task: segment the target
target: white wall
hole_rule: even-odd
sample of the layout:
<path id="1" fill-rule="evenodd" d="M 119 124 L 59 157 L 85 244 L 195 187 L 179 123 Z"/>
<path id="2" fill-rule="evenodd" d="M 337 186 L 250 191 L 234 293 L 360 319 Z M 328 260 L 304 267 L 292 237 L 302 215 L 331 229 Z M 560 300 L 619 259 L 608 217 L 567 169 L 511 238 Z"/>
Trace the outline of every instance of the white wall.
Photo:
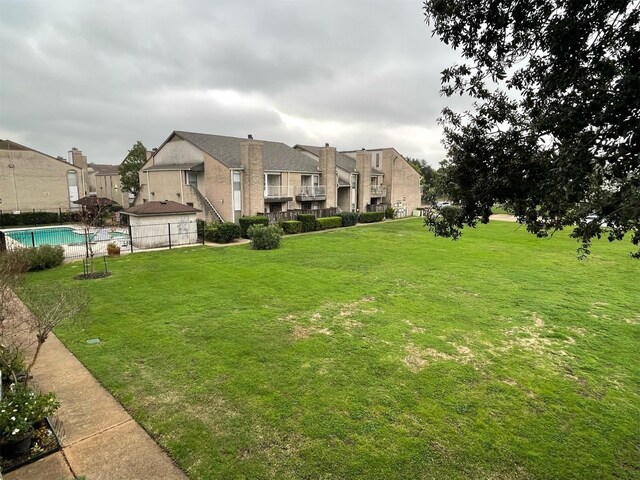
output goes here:
<path id="1" fill-rule="evenodd" d="M 146 216 L 130 216 L 130 223 L 132 230 L 132 241 L 134 247 L 143 249 L 147 248 L 164 247 L 169 245 L 169 224 L 171 224 L 171 246 L 179 245 L 192 244 L 197 243 L 196 213 L 188 213 L 190 214 Z"/>

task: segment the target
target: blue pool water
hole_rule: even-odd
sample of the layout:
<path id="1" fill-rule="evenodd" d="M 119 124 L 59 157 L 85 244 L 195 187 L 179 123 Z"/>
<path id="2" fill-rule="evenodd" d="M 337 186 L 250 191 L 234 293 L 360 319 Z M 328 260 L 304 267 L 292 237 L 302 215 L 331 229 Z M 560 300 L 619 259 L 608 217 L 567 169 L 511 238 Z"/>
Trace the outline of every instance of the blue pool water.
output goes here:
<path id="1" fill-rule="evenodd" d="M 70 227 L 54 227 L 56 228 L 37 229 L 33 229 L 5 232 L 6 235 L 26 246 L 38 246 L 46 244 L 53 245 L 64 245 L 85 244 L 85 235 L 77 233 Z M 125 237 L 126 235 L 116 232 L 110 234 L 111 238 Z M 93 241 L 94 233 L 89 233 L 89 241 Z"/>

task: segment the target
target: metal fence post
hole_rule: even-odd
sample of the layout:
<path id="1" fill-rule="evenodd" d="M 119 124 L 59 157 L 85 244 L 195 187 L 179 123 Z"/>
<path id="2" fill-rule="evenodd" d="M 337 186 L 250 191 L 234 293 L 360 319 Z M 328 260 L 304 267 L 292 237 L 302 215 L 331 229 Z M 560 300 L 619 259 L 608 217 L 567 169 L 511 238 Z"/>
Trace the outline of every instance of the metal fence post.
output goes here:
<path id="1" fill-rule="evenodd" d="M 172 247 L 171 240 L 171 225 L 172 224 L 168 223 L 168 233 L 169 249 L 173 248 Z"/>
<path id="2" fill-rule="evenodd" d="M 129 223 L 128 228 L 129 240 L 130 252 L 133 253 L 133 249 L 132 234 L 132 228 L 130 224 Z"/>
<path id="3" fill-rule="evenodd" d="M 35 247 L 35 238 L 34 233 L 35 232 L 31 231 L 32 247 Z"/>

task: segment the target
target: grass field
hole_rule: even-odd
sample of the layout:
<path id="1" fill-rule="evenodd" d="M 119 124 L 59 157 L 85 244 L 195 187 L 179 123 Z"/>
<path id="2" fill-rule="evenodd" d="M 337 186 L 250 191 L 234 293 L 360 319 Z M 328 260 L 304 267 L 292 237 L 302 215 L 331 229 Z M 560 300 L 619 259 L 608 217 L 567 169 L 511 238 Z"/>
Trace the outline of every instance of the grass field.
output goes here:
<path id="1" fill-rule="evenodd" d="M 82 269 L 77 263 L 29 276 L 30 282 L 68 282 L 90 292 L 93 301 L 85 322 L 56 331 L 60 338 L 193 478 L 362 479 L 485 478 L 638 478 L 640 474 L 640 262 L 629 259 L 630 244 L 597 242 L 588 261 L 576 261 L 576 242 L 563 233 L 542 241 L 509 223 L 494 222 L 466 232 L 458 242 L 435 238 L 422 227 L 419 218 L 286 238 L 278 251 L 251 251 L 247 245 L 221 248 L 200 247 L 131 255 L 110 261 L 111 278 L 79 282 L 70 278 Z M 100 345 L 86 345 L 86 339 L 99 337 Z"/>

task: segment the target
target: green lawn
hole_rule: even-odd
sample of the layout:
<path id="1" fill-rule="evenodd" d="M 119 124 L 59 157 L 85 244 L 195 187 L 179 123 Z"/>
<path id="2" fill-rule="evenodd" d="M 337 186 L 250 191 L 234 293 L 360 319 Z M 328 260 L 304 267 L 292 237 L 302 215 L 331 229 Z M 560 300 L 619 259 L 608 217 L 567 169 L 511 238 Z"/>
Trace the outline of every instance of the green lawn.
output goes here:
<path id="1" fill-rule="evenodd" d="M 577 243 L 562 232 L 551 239 L 539 240 L 510 223 L 495 222 L 466 232 L 458 242 L 434 237 L 415 219 L 285 238 L 277 251 L 252 251 L 246 245 L 222 248 L 200 247 L 126 256 L 110 261 L 111 278 L 79 282 L 70 278 L 82 269 L 78 263 L 31 275 L 29 281 L 68 282 L 92 293 L 92 307 L 83 324 L 58 330 L 61 339 L 193 478 L 362 479 L 481 478 L 638 478 L 640 474 L 640 262 L 629 259 L 630 243 L 596 242 L 589 260 L 576 261 Z M 100 345 L 86 345 L 86 339 L 99 337 Z"/>

